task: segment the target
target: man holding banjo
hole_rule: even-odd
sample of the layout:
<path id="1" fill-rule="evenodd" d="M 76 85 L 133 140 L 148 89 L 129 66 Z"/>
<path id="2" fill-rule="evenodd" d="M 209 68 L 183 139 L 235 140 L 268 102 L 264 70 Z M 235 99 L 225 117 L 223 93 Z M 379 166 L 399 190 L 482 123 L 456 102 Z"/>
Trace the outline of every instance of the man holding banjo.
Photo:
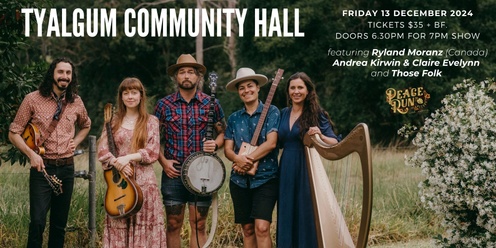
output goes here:
<path id="1" fill-rule="evenodd" d="M 208 211 L 212 201 L 212 196 L 192 193 L 183 183 L 181 176 L 181 170 L 185 166 L 184 163 L 191 154 L 202 151 L 206 153 L 212 153 L 224 145 L 224 136 L 225 126 L 224 113 L 217 99 L 210 105 L 210 96 L 201 91 L 201 85 L 206 71 L 206 67 L 198 63 L 194 57 L 188 54 L 182 54 L 174 65 L 170 66 L 167 70 L 168 74 L 176 84 L 177 91 L 159 100 L 155 108 L 155 116 L 159 117 L 161 128 L 161 139 L 164 145 L 164 150 L 160 151 L 159 162 L 163 168 L 161 187 L 167 218 L 167 246 L 172 247 L 180 247 L 181 243 L 180 234 L 184 217 L 186 202 L 189 206 L 189 219 L 191 230 L 190 243 L 197 241 L 201 247 L 206 243 L 207 237 L 205 228 Z M 212 139 L 206 139 L 208 121 L 213 121 L 214 130 L 218 135 Z M 212 120 L 209 120 L 208 114 L 211 109 L 213 110 Z"/>

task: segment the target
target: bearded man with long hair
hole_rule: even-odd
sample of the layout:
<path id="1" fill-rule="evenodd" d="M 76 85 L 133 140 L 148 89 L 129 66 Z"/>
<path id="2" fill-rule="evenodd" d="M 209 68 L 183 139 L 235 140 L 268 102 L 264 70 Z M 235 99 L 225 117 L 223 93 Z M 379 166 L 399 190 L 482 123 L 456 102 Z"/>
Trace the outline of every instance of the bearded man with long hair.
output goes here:
<path id="1" fill-rule="evenodd" d="M 26 95 L 17 112 L 14 120 L 9 127 L 9 141 L 29 158 L 31 166 L 29 184 L 30 208 L 30 220 L 27 247 L 42 247 L 43 241 L 43 234 L 46 224 L 46 217 L 49 210 L 51 212 L 49 229 L 48 247 L 63 247 L 65 238 L 65 232 L 73 189 L 74 177 L 74 161 L 73 157 L 76 147 L 82 142 L 89 132 L 91 121 L 82 100 L 77 94 L 77 78 L 75 68 L 72 62 L 66 58 L 58 58 L 51 63 L 43 81 L 37 90 Z M 28 124 L 36 126 L 40 133 L 40 142 L 36 145 L 44 148 L 44 152 L 31 149 L 25 142 L 21 135 Z M 51 176 L 56 176 L 62 183 L 62 193 L 54 191 L 45 177 L 45 173 Z M 79 130 L 76 134 L 76 125 Z"/>

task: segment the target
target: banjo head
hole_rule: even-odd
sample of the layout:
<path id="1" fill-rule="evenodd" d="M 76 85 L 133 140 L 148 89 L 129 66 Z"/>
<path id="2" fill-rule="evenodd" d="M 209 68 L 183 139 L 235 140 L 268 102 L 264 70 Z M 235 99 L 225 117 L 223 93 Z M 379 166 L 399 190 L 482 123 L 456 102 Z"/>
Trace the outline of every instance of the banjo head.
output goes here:
<path id="1" fill-rule="evenodd" d="M 191 193 L 202 196 L 208 196 L 214 193 L 222 187 L 226 176 L 226 171 L 222 160 L 217 155 L 204 152 L 197 152 L 190 155 L 183 164 L 181 171 L 181 180 L 185 186 Z"/>

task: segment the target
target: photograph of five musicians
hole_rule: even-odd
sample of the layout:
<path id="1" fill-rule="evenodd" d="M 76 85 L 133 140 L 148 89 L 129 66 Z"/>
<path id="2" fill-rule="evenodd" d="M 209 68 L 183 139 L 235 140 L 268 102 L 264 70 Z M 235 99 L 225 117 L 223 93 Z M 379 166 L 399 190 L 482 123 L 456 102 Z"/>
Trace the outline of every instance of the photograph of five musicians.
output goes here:
<path id="1" fill-rule="evenodd" d="M 192 154 L 208 156 L 223 148 L 224 156 L 233 164 L 228 185 L 234 210 L 234 222 L 242 227 L 243 247 L 273 247 L 270 225 L 277 205 L 276 247 L 318 247 L 315 220 L 303 141 L 303 135 L 318 135 L 326 144 L 333 145 L 340 141 L 328 113 L 320 106 L 314 83 L 305 72 L 290 73 L 290 78 L 284 80 L 287 106 L 281 109 L 273 105 L 266 106 L 259 96 L 260 88 L 269 83 L 269 78 L 244 66 L 237 70 L 236 75 L 225 87 L 226 92 L 238 95 L 243 107 L 226 117 L 219 100 L 203 92 L 202 88 L 208 87 L 207 68 L 189 54 L 183 54 L 166 70 L 177 90 L 156 101 L 153 114 L 147 112 L 147 92 L 139 78 L 132 77 L 124 78 L 117 89 L 113 117 L 97 140 L 97 158 L 104 171 L 113 171 L 127 178 L 133 178 L 142 196 L 138 211 L 122 219 L 106 214 L 102 242 L 103 247 L 181 247 L 181 230 L 187 213 L 190 230 L 189 247 L 202 247 L 208 242 L 207 223 L 210 208 L 215 200 L 211 194 L 196 193 L 183 183 L 181 170 Z M 30 217 L 28 247 L 42 247 L 45 228 L 49 211 L 48 247 L 63 247 L 74 182 L 74 152 L 90 131 L 91 121 L 83 102 L 77 93 L 78 81 L 74 64 L 68 58 L 57 58 L 51 64 L 37 90 L 26 95 L 9 129 L 9 141 L 28 157 L 31 166 L 29 183 Z M 40 131 L 44 152 L 35 151 L 28 146 L 21 135 L 30 122 Z M 59 195 L 54 193 L 45 175 L 55 175 L 63 186 Z M 157 179 L 152 165 L 157 163 L 162 167 L 162 177 Z"/>

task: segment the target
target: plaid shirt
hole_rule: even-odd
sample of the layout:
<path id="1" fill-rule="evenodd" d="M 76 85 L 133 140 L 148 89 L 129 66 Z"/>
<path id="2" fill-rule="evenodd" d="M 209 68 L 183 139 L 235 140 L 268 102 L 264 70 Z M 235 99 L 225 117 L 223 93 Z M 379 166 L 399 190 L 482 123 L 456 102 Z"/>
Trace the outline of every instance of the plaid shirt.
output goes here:
<path id="1" fill-rule="evenodd" d="M 205 138 L 208 119 L 208 115 L 210 107 L 210 96 L 202 92 L 198 91 L 193 99 L 188 103 L 184 99 L 178 92 L 171 94 L 159 100 L 155 108 L 155 115 L 160 120 L 162 141 L 164 145 L 164 154 L 166 159 L 173 159 L 182 164 L 187 157 L 191 154 L 203 150 L 203 144 L 202 140 Z M 217 99 L 215 100 L 213 121 L 216 123 L 224 118 L 224 113 Z"/>
<path id="2" fill-rule="evenodd" d="M 86 109 L 80 97 L 76 96 L 73 103 L 68 103 L 63 113 L 59 118 L 58 124 L 49 137 L 47 132 L 57 108 L 57 101 L 53 93 L 51 97 L 43 97 L 38 90 L 26 95 L 18 110 L 15 118 L 8 129 L 12 132 L 21 135 L 25 128 L 28 122 L 32 122 L 39 130 L 42 136 L 45 140 L 43 144 L 45 151 L 43 158 L 52 159 L 65 158 L 73 156 L 73 152 L 69 147 L 70 141 L 74 138 L 76 131 L 75 124 L 80 128 L 88 128 L 92 125 Z"/>

